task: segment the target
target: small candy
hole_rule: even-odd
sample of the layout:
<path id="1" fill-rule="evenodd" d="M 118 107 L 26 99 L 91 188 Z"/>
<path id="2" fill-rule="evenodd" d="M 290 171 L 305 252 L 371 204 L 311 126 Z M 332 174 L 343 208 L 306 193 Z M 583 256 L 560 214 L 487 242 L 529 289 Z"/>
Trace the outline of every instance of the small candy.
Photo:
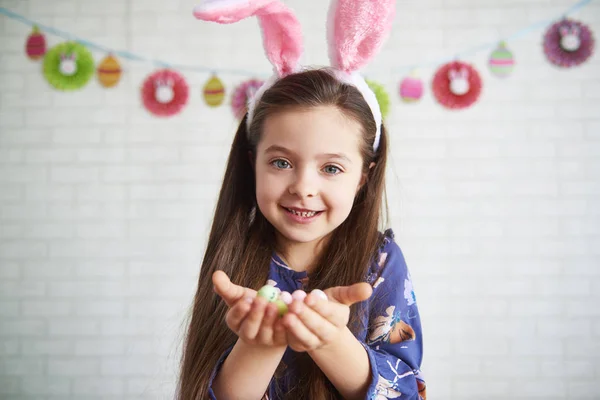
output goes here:
<path id="1" fill-rule="evenodd" d="M 260 297 L 264 298 L 269 302 L 273 302 L 278 299 L 277 298 L 278 292 L 276 288 L 270 285 L 265 285 L 259 290 L 257 295 Z"/>
<path id="2" fill-rule="evenodd" d="M 291 304 L 293 300 L 292 296 L 289 292 L 285 291 L 284 291 L 280 293 L 279 298 L 281 300 L 287 305 Z"/>
<path id="3" fill-rule="evenodd" d="M 297 290 L 292 293 L 292 299 L 298 301 L 304 301 L 304 299 L 307 295 L 306 292 L 305 292 L 301 290 Z"/>
<path id="4" fill-rule="evenodd" d="M 320 289 L 316 289 L 310 292 L 319 298 L 320 298 L 324 300 L 328 300 L 328 298 L 326 294 L 321 290 Z"/>
<path id="5" fill-rule="evenodd" d="M 277 307 L 278 312 L 279 316 L 283 316 L 284 315 L 288 312 L 288 308 L 286 304 L 280 299 L 278 299 L 273 302 Z"/>

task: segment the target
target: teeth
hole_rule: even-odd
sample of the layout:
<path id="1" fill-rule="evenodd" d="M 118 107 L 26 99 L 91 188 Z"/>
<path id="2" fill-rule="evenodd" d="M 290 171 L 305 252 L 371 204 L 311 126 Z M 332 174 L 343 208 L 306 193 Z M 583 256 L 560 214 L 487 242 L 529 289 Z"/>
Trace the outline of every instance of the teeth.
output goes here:
<path id="1" fill-rule="evenodd" d="M 317 213 L 315 212 L 300 212 L 290 209 L 288 209 L 292 214 L 304 217 L 311 217 L 315 215 Z"/>

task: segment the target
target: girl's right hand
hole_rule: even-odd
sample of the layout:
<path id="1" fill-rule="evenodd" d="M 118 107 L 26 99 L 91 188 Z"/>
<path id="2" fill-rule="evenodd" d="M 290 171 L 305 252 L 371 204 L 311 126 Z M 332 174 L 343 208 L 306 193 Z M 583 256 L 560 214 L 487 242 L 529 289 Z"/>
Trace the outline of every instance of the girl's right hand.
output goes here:
<path id="1" fill-rule="evenodd" d="M 215 291 L 225 302 L 229 308 L 226 317 L 226 322 L 229 328 L 242 340 L 247 344 L 267 346 L 287 346 L 285 330 L 279 317 L 277 307 L 258 296 L 256 291 L 248 288 L 233 284 L 225 273 L 219 270 L 214 273 L 212 278 Z"/>

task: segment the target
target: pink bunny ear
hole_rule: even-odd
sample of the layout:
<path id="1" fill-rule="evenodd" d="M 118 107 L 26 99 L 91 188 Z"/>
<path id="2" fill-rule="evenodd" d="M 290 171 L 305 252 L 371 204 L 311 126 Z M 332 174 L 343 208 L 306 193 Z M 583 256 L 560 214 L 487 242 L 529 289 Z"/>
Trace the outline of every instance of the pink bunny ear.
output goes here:
<path id="1" fill-rule="evenodd" d="M 559 29 L 559 30 L 561 37 L 563 37 L 569 34 L 569 27 L 567 26 L 561 26 Z"/>
<path id="2" fill-rule="evenodd" d="M 196 18 L 203 20 L 221 23 L 233 23 L 254 15 L 258 17 L 263 36 L 263 44 L 267 56 L 279 76 L 283 76 L 295 71 L 302 52 L 302 36 L 300 23 L 290 9 L 278 0 L 205 0 L 195 7 L 193 13 Z"/>
<path id="3" fill-rule="evenodd" d="M 328 32 L 329 50 L 329 57 L 332 66 L 346 72 L 356 71 L 368 64 L 380 49 L 388 35 L 391 29 L 395 14 L 395 0 L 332 0 L 329 12 Z"/>

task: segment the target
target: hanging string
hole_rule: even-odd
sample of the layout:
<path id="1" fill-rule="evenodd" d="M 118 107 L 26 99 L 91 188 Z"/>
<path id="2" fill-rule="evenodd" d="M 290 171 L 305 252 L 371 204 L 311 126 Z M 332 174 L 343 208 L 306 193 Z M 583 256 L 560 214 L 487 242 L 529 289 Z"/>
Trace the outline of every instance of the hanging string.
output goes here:
<path id="1" fill-rule="evenodd" d="M 106 53 L 111 53 L 126 60 L 149 63 L 162 68 L 169 68 L 207 73 L 213 73 L 217 72 L 225 74 L 247 76 L 263 76 L 267 74 L 241 69 L 225 69 L 195 65 L 173 64 L 162 60 L 148 58 L 125 50 L 118 50 L 110 49 L 96 43 L 83 39 L 72 34 L 37 22 L 0 6 L 0 14 L 29 25 L 36 26 L 41 30 L 48 33 L 68 40 L 77 42 L 91 49 Z M 551 24 L 557 20 L 564 18 L 590 4 L 593 0 L 581 0 L 556 17 L 532 24 L 508 36 L 502 40 L 477 45 L 456 53 L 451 56 L 446 56 L 433 61 L 416 64 L 396 66 L 391 68 L 392 74 L 423 68 L 433 68 L 460 58 L 468 58 L 484 50 L 494 49 L 500 41 L 506 42 L 518 39 Z"/>

